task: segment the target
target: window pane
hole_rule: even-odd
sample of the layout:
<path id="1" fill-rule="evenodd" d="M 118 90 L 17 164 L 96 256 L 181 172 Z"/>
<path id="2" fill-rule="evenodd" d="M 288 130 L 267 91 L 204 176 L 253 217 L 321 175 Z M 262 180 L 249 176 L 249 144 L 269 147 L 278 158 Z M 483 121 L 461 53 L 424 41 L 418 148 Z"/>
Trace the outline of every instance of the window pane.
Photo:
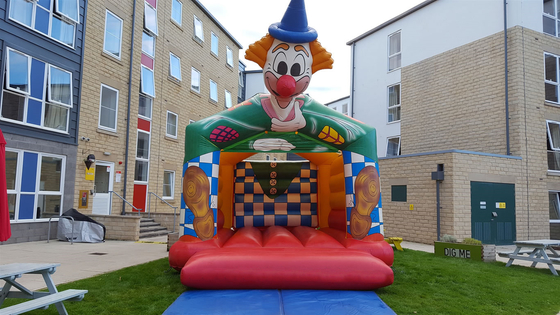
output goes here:
<path id="1" fill-rule="evenodd" d="M 149 134 L 148 134 L 140 132 L 138 133 L 137 152 L 137 158 L 148 159 L 149 157 L 149 142 L 150 138 Z"/>
<path id="2" fill-rule="evenodd" d="M 177 135 L 177 115 L 169 112 L 167 114 L 167 135 L 170 135 L 176 137 Z"/>
<path id="3" fill-rule="evenodd" d="M 163 186 L 163 197 L 172 197 L 173 195 L 174 174 L 173 172 L 169 172 L 165 171 L 164 173 Z"/>
<path id="4" fill-rule="evenodd" d="M 390 138 L 389 140 L 388 138 L 387 155 L 388 156 L 395 156 L 399 155 L 399 145 L 400 139 L 398 138 Z"/>
<path id="5" fill-rule="evenodd" d="M 389 87 L 389 101 L 388 105 L 389 107 L 397 105 L 400 105 L 400 85 L 397 85 Z"/>
<path id="6" fill-rule="evenodd" d="M 217 36 L 212 32 L 211 35 L 211 51 L 216 55 L 218 55 L 219 45 L 219 40 Z"/>
<path id="7" fill-rule="evenodd" d="M 555 20 L 545 16 L 543 16 L 543 32 L 551 35 L 556 36 L 556 33 Z"/>
<path id="8" fill-rule="evenodd" d="M 401 50 L 401 40 L 400 33 L 393 34 L 390 38 L 389 54 L 390 56 L 400 52 Z"/>
<path id="9" fill-rule="evenodd" d="M 175 20 L 180 26 L 182 23 L 182 3 L 177 0 L 173 0 L 172 7 L 172 19 Z"/>
<path id="10" fill-rule="evenodd" d="M 101 92 L 100 117 L 100 125 L 114 130 L 116 129 L 116 120 L 118 104 L 118 91 L 110 89 L 102 85 Z"/>
<path id="11" fill-rule="evenodd" d="M 210 80 L 210 97 L 213 101 L 217 102 L 218 100 L 217 85 L 214 81 Z"/>
<path id="12" fill-rule="evenodd" d="M 225 106 L 226 108 L 230 108 L 232 105 L 231 93 L 230 92 L 226 90 L 225 93 Z"/>
<path id="13" fill-rule="evenodd" d="M 29 58 L 23 54 L 10 50 L 9 51 L 9 78 L 8 87 L 24 92 L 29 92 L 29 66 L 28 62 Z"/>
<path id="14" fill-rule="evenodd" d="M 70 24 L 65 22 L 61 20 L 55 16 L 53 16 L 52 23 L 51 36 L 56 39 L 68 45 L 73 46 L 74 42 L 74 24 Z"/>
<path id="15" fill-rule="evenodd" d="M 62 160 L 61 158 L 43 156 L 41 165 L 40 186 L 40 191 L 45 191 L 58 192 L 60 191 Z"/>
<path id="16" fill-rule="evenodd" d="M 197 92 L 200 92 L 200 71 L 199 73 L 196 69 L 192 68 L 191 75 L 191 88 Z"/>
<path id="17" fill-rule="evenodd" d="M 147 161 L 138 161 L 137 159 L 135 166 L 135 180 L 138 181 L 148 181 L 148 167 L 149 165 Z"/>
<path id="18" fill-rule="evenodd" d="M 148 55 L 153 57 L 154 56 L 155 46 L 155 41 L 154 37 L 150 35 L 145 32 L 143 32 L 142 43 L 142 51 Z"/>
<path id="19" fill-rule="evenodd" d="M 10 190 L 15 190 L 16 186 L 16 175 L 18 160 L 18 153 L 16 152 L 6 151 L 5 155 L 5 159 L 7 189 Z"/>
<path id="20" fill-rule="evenodd" d="M 180 59 L 174 55 L 172 54 L 170 54 L 170 75 L 175 78 L 179 80 L 181 80 L 181 72 Z"/>
<path id="21" fill-rule="evenodd" d="M 545 84 L 545 99 L 548 101 L 554 102 L 558 102 L 558 96 L 557 87 L 558 86 L 546 83 Z"/>
<path id="22" fill-rule="evenodd" d="M 405 185 L 392 185 L 391 188 L 391 201 L 404 202 L 408 201 L 407 200 L 407 186 Z"/>
<path id="23" fill-rule="evenodd" d="M 17 195 L 15 194 L 8 194 L 8 202 L 9 214 L 10 220 L 14 220 L 15 219 L 15 215 L 16 201 Z"/>
<path id="24" fill-rule="evenodd" d="M 388 117 L 388 122 L 399 121 L 400 119 L 400 106 L 397 107 L 391 108 L 390 108 L 388 112 L 389 112 Z"/>
<path id="25" fill-rule="evenodd" d="M 25 101 L 25 97 L 4 91 L 3 95 L 2 106 L 2 117 L 9 119 L 20 121 L 23 121 L 24 109 Z"/>
<path id="26" fill-rule="evenodd" d="M 233 67 L 233 54 L 232 50 L 228 47 L 227 48 L 227 63 L 228 65 Z"/>
<path id="27" fill-rule="evenodd" d="M 55 129 L 63 131 L 67 131 L 68 118 L 68 114 L 69 110 L 67 107 L 51 104 L 46 103 L 45 105 L 44 126 L 46 127 Z"/>
<path id="28" fill-rule="evenodd" d="M 544 0 L 543 3 L 544 14 L 545 13 L 554 16 L 555 16 L 554 3 L 555 0 Z"/>
<path id="29" fill-rule="evenodd" d="M 114 15 L 107 10 L 106 19 L 105 31 L 104 44 L 104 50 L 110 53 L 119 58 L 120 58 L 121 54 L 121 43 L 122 25 L 122 21 Z"/>
<path id="30" fill-rule="evenodd" d="M 204 41 L 203 30 L 203 26 L 201 21 L 195 16 L 194 18 L 194 22 L 195 36 L 202 41 Z"/>
<path id="31" fill-rule="evenodd" d="M 145 67 L 140 67 L 142 68 L 141 85 L 141 92 L 150 96 L 155 97 L 154 75 L 153 71 Z"/>
<path id="32" fill-rule="evenodd" d="M 140 94 L 139 105 L 139 115 L 146 117 L 150 119 L 151 119 L 152 115 L 152 99 L 144 96 Z"/>
<path id="33" fill-rule="evenodd" d="M 401 55 L 399 54 L 389 58 L 389 71 L 391 71 L 393 70 L 401 67 Z"/>
<path id="34" fill-rule="evenodd" d="M 72 106 L 71 76 L 71 73 L 58 69 L 52 66 L 50 66 L 49 78 L 50 100 L 56 102 Z"/>
<path id="35" fill-rule="evenodd" d="M 37 219 L 43 218 L 47 218 L 59 216 L 61 213 L 61 195 L 38 195 L 37 214 Z"/>
<path id="36" fill-rule="evenodd" d="M 549 192 L 549 210 L 550 220 L 559 220 L 560 218 L 560 206 L 558 203 L 558 193 L 556 192 Z"/>
<path id="37" fill-rule="evenodd" d="M 545 55 L 545 79 L 549 81 L 558 82 L 557 77 L 557 61 L 558 59 L 554 56 L 549 55 Z"/>
<path id="38" fill-rule="evenodd" d="M 58 12 L 63 14 L 75 21 L 78 22 L 78 1 L 74 0 L 56 0 L 56 8 Z"/>
<path id="39" fill-rule="evenodd" d="M 30 27 L 31 27 L 33 7 L 33 2 L 29 2 L 24 0 L 11 0 L 10 9 L 10 18 L 14 19 Z"/>
<path id="40" fill-rule="evenodd" d="M 145 4 L 144 21 L 144 28 L 157 35 L 158 31 L 157 24 L 157 11 L 146 2 Z"/>

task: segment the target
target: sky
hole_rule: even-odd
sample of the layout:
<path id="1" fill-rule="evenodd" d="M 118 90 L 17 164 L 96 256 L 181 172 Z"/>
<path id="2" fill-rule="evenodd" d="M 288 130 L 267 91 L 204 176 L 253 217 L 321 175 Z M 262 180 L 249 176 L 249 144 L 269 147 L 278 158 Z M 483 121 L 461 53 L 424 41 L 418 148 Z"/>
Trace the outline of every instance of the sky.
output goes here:
<path id="1" fill-rule="evenodd" d="M 306 0 L 305 2 L 309 26 L 317 31 L 319 41 L 326 50 L 332 53 L 334 61 L 333 69 L 320 70 L 313 75 L 310 85 L 306 92 L 319 102 L 325 104 L 350 95 L 350 85 L 351 49 L 346 43 L 392 18 L 424 1 L 425 0 L 346 0 L 342 1 L 328 0 Z M 291 0 L 199 0 L 208 10 L 244 48 L 239 53 L 240 60 L 247 66 L 246 70 L 261 70 L 256 63 L 244 59 L 245 51 L 249 45 L 263 37 L 268 31 L 270 24 L 280 22 Z"/>

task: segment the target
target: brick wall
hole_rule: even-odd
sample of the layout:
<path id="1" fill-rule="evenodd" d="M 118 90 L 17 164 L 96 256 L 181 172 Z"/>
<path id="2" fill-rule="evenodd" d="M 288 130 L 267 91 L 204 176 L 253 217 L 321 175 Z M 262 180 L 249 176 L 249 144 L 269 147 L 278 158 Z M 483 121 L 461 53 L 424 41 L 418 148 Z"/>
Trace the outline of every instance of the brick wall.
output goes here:
<path id="1" fill-rule="evenodd" d="M 90 217 L 99 223 L 103 224 L 106 229 L 106 234 L 105 238 L 109 240 L 138 241 L 140 234 L 140 216 L 129 216 L 111 215 L 107 216 L 101 215 L 90 215 Z"/>
<path id="2" fill-rule="evenodd" d="M 4 242 L 0 242 L 0 245 L 12 244 L 26 242 L 42 241 L 46 241 L 48 237 L 48 222 L 36 222 L 32 223 L 15 223 L 11 224 L 11 236 L 8 240 Z M 58 222 L 54 220 L 51 224 L 50 239 L 56 241 L 57 239 Z"/>

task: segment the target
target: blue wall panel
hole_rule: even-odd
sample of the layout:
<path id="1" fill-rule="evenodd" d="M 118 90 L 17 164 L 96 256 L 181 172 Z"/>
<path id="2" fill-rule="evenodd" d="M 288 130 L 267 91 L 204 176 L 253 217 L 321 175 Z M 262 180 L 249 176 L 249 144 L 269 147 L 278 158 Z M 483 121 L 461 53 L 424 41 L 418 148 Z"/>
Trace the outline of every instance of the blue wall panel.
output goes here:
<path id="1" fill-rule="evenodd" d="M 48 31 L 50 14 L 48 11 L 38 8 L 36 9 L 35 28 L 35 29 L 45 34 L 48 34 Z"/>
<path id="2" fill-rule="evenodd" d="M 44 94 L 45 68 L 45 63 L 40 61 L 36 59 L 32 59 L 31 72 L 31 96 L 38 99 L 43 99 Z"/>
<path id="3" fill-rule="evenodd" d="M 36 182 L 38 155 L 37 153 L 24 152 L 23 169 L 22 173 L 22 177 L 21 192 L 35 192 Z"/>
<path id="4" fill-rule="evenodd" d="M 20 197 L 19 218 L 18 217 L 19 220 L 26 219 L 33 219 L 33 212 L 35 207 L 34 206 L 35 195 L 23 195 L 23 193 Z"/>
<path id="5" fill-rule="evenodd" d="M 34 124 L 39 126 L 41 122 L 42 110 L 42 102 L 31 99 L 29 99 L 28 104 L 27 122 L 31 124 Z"/>

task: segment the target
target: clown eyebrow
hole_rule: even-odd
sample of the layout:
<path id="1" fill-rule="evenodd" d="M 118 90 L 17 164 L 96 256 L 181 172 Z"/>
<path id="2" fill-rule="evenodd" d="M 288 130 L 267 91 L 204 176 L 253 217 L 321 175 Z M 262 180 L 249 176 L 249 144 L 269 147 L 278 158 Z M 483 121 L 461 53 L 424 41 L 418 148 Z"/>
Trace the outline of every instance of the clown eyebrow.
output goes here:
<path id="1" fill-rule="evenodd" d="M 297 45 L 294 47 L 295 51 L 302 51 L 307 55 L 305 56 L 309 57 L 309 53 L 308 52 L 305 48 L 305 47 L 301 45 Z"/>
<path id="2" fill-rule="evenodd" d="M 282 43 L 278 45 L 274 48 L 272 52 L 274 53 L 275 52 L 279 49 L 289 50 L 287 49 L 289 49 L 289 45 L 285 43 Z"/>

